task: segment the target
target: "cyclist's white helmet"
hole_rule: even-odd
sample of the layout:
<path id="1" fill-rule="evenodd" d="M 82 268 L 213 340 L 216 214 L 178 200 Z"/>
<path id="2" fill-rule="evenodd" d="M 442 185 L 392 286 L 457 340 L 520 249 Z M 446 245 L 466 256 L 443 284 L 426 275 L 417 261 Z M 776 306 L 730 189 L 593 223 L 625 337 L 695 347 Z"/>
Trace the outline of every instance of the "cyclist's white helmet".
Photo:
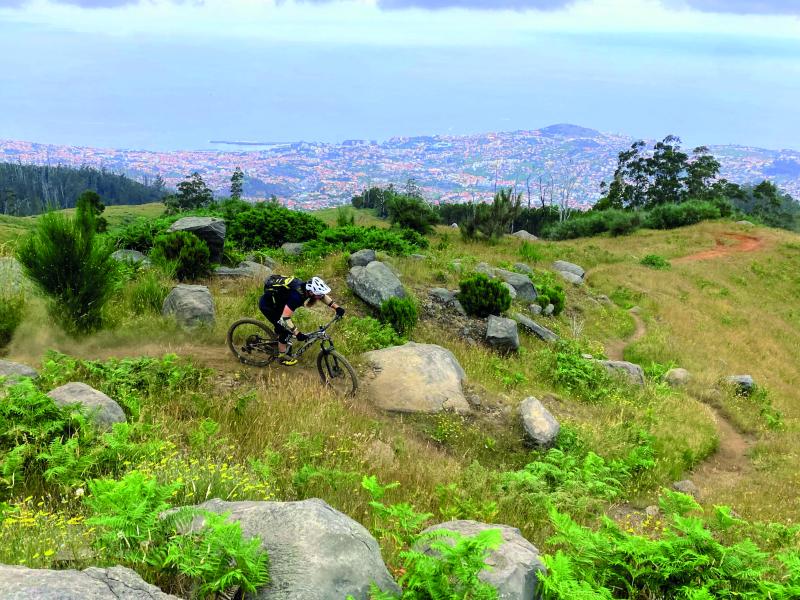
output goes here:
<path id="1" fill-rule="evenodd" d="M 306 290 L 315 295 L 323 296 L 329 293 L 331 289 L 321 278 L 316 276 L 306 283 Z"/>

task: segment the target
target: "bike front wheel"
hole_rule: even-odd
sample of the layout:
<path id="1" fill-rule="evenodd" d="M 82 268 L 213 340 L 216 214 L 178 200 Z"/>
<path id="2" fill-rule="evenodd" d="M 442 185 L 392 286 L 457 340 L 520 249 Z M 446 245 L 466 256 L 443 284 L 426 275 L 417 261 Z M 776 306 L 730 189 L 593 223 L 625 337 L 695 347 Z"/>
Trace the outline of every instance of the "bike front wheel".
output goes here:
<path id="1" fill-rule="evenodd" d="M 228 347 L 240 362 L 253 366 L 264 367 L 279 354 L 277 335 L 265 324 L 255 319 L 242 319 L 232 324 L 228 331 L 227 338 Z"/>
<path id="2" fill-rule="evenodd" d="M 320 352 L 317 358 L 317 368 L 323 384 L 341 396 L 353 396 L 357 391 L 359 384 L 358 378 L 354 369 L 348 361 L 340 354 L 334 350 L 329 350 Z"/>

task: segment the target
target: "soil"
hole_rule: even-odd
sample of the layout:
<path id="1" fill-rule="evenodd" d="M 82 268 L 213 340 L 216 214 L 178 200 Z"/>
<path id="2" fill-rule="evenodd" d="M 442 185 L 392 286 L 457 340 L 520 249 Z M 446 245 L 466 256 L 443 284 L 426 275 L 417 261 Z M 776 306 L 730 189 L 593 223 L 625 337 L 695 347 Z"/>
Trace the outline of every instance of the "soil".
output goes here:
<path id="1" fill-rule="evenodd" d="M 673 264 L 685 263 L 718 258 L 738 253 L 752 252 L 761 249 L 764 245 L 764 240 L 755 236 L 731 232 L 727 232 L 715 239 L 715 248 L 703 251 L 673 260 Z M 736 240 L 733 244 L 725 242 L 731 240 Z"/>
<path id="2" fill-rule="evenodd" d="M 643 338 L 646 333 L 646 328 L 644 322 L 637 312 L 633 311 L 628 311 L 635 323 L 635 331 L 630 337 L 624 340 L 616 340 L 611 342 L 606 345 L 606 354 L 610 360 L 623 360 L 624 350 L 627 346 L 636 342 Z"/>

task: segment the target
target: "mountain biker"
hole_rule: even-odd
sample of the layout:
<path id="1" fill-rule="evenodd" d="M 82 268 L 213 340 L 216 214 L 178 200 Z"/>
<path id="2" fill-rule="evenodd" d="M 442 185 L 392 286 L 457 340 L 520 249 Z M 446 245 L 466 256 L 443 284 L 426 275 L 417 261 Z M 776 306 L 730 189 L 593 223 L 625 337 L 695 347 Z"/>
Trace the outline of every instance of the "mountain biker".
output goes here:
<path id="1" fill-rule="evenodd" d="M 292 322 L 291 318 L 295 310 L 302 306 L 311 306 L 320 300 L 336 312 L 337 317 L 342 317 L 345 313 L 345 309 L 335 303 L 328 293 L 332 290 L 320 277 L 314 276 L 309 281 L 305 282 L 298 278 L 272 275 L 265 283 L 265 291 L 259 301 L 259 309 L 268 321 L 272 323 L 279 341 L 280 363 L 287 366 L 295 365 L 298 361 L 295 357 L 286 354 L 288 338 L 293 335 L 300 341 L 305 341 L 308 337 Z"/>

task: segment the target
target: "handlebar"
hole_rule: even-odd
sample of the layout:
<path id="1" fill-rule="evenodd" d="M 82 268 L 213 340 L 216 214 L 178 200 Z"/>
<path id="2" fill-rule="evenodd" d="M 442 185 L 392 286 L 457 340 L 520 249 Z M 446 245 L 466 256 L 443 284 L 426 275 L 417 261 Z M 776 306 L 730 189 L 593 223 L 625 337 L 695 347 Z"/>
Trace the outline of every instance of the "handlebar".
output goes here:
<path id="1" fill-rule="evenodd" d="M 318 329 L 308 334 L 307 335 L 309 340 L 313 340 L 319 338 L 323 334 L 335 323 L 343 318 L 343 317 L 336 315 L 333 319 L 324 325 L 319 327 Z"/>

